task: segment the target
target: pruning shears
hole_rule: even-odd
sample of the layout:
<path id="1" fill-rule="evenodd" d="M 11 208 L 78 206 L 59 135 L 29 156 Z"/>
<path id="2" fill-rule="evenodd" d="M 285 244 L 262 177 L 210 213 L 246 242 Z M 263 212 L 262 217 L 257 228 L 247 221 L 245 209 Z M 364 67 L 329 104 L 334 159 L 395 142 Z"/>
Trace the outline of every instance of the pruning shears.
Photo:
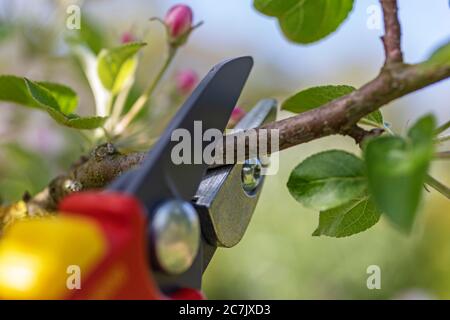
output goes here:
<path id="1" fill-rule="evenodd" d="M 242 239 L 256 206 L 264 178 L 260 173 L 261 163 L 255 158 L 244 163 L 211 168 L 204 162 L 175 164 L 170 157 L 177 142 L 172 140 L 172 134 L 176 129 L 195 134 L 195 122 L 201 121 L 203 133 L 210 128 L 224 131 L 253 65 L 252 57 L 242 57 L 220 63 L 209 72 L 180 109 L 140 167 L 121 176 L 103 191 L 83 192 L 70 195 L 61 202 L 58 214 L 53 217 L 20 221 L 9 227 L 0 243 L 0 298 L 9 299 L 202 299 L 201 287 L 202 276 L 218 247 L 232 248 Z M 236 129 L 253 129 L 273 117 L 276 111 L 276 101 L 264 99 L 238 123 Z M 192 153 L 204 152 L 205 144 L 199 148 L 192 146 Z"/>

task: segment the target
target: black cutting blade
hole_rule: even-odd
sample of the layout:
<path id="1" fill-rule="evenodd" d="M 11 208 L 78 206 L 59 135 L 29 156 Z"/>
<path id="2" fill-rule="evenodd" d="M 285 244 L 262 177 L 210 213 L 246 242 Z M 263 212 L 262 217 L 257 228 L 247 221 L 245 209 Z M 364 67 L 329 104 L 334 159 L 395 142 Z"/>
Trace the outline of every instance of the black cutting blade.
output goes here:
<path id="1" fill-rule="evenodd" d="M 152 212 L 162 202 L 169 199 L 182 199 L 189 202 L 193 198 L 208 168 L 201 156 L 201 163 L 197 164 L 191 163 L 175 164 L 171 158 L 172 149 L 180 142 L 171 140 L 172 132 L 177 129 L 186 129 L 194 140 L 194 125 L 195 121 L 201 121 L 202 134 L 209 129 L 217 129 L 223 132 L 250 73 L 254 60 L 250 57 L 241 57 L 234 59 L 228 60 L 217 65 L 207 74 L 178 112 L 147 156 L 142 166 L 138 169 L 125 174 L 110 185 L 108 191 L 118 191 L 133 195 L 142 202 L 147 210 L 149 223 L 152 219 Z M 156 277 L 162 289 L 170 292 L 171 288 L 182 287 L 200 288 L 201 284 L 203 245 L 192 267 L 185 273 L 177 277 L 169 276 L 155 270 Z M 192 161 L 195 151 L 193 146 L 196 142 L 192 140 Z M 201 153 L 202 153 L 206 144 L 202 144 Z"/>
<path id="2" fill-rule="evenodd" d="M 241 57 L 234 59 L 228 60 L 217 65 L 207 74 L 178 112 L 147 156 L 143 164 L 139 169 L 134 171 L 129 179 L 121 179 L 111 184 L 108 190 L 115 191 L 120 191 L 131 194 L 138 198 L 150 212 L 160 201 L 173 197 L 190 201 L 195 194 L 208 166 L 203 162 L 199 164 L 174 164 L 171 158 L 172 148 L 179 143 L 171 140 L 172 132 L 177 129 L 186 129 L 194 140 L 194 121 L 201 121 L 203 131 L 213 128 L 223 131 L 227 124 L 251 70 L 253 63 L 252 57 Z"/>

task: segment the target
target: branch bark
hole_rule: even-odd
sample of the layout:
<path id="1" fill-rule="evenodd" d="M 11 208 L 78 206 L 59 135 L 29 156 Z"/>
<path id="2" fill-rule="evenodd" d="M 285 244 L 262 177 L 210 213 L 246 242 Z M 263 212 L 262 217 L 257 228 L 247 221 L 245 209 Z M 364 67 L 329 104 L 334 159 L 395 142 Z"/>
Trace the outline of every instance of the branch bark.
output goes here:
<path id="1" fill-rule="evenodd" d="M 380 134 L 380 131 L 366 131 L 357 126 L 358 121 L 372 112 L 396 99 L 450 77 L 450 65 L 426 62 L 413 65 L 404 64 L 400 45 L 401 39 L 401 32 L 398 17 L 397 0 L 380 0 L 383 8 L 385 24 L 385 35 L 383 39 L 386 55 L 386 61 L 378 76 L 374 79 L 350 94 L 330 102 L 321 107 L 283 120 L 269 123 L 258 129 L 274 129 L 279 130 L 279 149 L 282 150 L 323 137 L 338 134 L 352 136 L 358 144 L 367 136 Z M 96 150 L 73 168 L 67 175 L 59 177 L 52 182 L 49 187 L 40 194 L 27 202 L 32 213 L 33 208 L 51 210 L 55 209 L 59 200 L 74 189 L 84 189 L 101 188 L 110 182 L 123 172 L 139 165 L 145 157 L 144 153 L 121 154 L 109 145 Z M 99 149 L 103 156 L 98 157 Z M 237 162 L 245 159 L 239 159 L 235 155 Z"/>
<path id="2" fill-rule="evenodd" d="M 385 29 L 385 34 L 382 38 L 385 50 L 386 58 L 386 64 L 395 63 L 403 63 L 403 56 L 401 48 L 401 28 L 398 17 L 398 8 L 396 0 L 380 0 L 383 12 Z"/>
<path id="3" fill-rule="evenodd" d="M 59 176 L 52 180 L 47 188 L 33 197 L 29 197 L 25 196 L 25 201 L 27 204 L 29 215 L 39 215 L 48 211 L 54 211 L 61 200 L 70 193 L 84 190 L 97 189 L 102 188 L 126 171 L 133 169 L 141 163 L 145 157 L 145 153 L 121 154 L 113 145 L 108 143 L 97 147 L 88 156 L 82 156 L 77 163 L 74 163 L 67 174 Z"/>

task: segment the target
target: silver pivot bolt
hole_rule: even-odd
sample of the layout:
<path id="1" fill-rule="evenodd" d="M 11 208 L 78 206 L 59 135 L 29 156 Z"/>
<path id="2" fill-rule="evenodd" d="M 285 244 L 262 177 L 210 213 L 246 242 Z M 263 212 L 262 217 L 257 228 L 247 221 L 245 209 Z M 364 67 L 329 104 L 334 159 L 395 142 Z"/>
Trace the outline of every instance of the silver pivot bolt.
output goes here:
<path id="1" fill-rule="evenodd" d="M 153 247 L 158 264 L 164 272 L 171 274 L 181 274 L 190 268 L 198 252 L 200 239 L 200 222 L 196 211 L 192 205 L 188 202 L 180 200 L 171 200 L 164 203 L 156 209 L 151 228 Z"/>
<path id="2" fill-rule="evenodd" d="M 262 167 L 260 160 L 256 158 L 250 159 L 245 161 L 242 168 L 241 179 L 242 177 L 242 185 L 244 190 L 248 195 L 252 195 L 256 190 L 262 181 L 262 177 L 261 173 Z"/>

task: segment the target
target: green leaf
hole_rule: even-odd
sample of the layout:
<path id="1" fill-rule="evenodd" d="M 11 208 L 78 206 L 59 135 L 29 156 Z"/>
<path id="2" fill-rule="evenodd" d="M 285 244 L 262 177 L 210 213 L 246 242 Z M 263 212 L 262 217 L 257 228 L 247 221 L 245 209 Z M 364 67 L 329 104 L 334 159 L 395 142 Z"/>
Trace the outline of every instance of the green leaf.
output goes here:
<path id="1" fill-rule="evenodd" d="M 447 43 L 443 45 L 434 52 L 431 56 L 428 61 L 432 63 L 443 64 L 450 64 L 450 42 L 447 42 Z"/>
<path id="2" fill-rule="evenodd" d="M 316 154 L 306 159 L 293 170 L 290 176 L 287 186 L 292 196 L 304 206 L 320 210 L 326 210 L 337 207 L 344 204 L 353 199 L 360 197 L 367 189 L 367 184 L 365 176 L 364 163 L 361 159 L 345 151 L 332 150 Z"/>
<path id="3" fill-rule="evenodd" d="M 323 86 L 313 87 L 302 91 L 291 97 L 284 102 L 281 108 L 295 113 L 301 113 L 321 106 L 327 103 L 350 93 L 356 89 L 354 87 L 345 85 L 329 85 L 327 86 Z"/>
<path id="4" fill-rule="evenodd" d="M 51 167 L 48 163 L 40 154 L 23 148 L 17 144 L 11 143 L 9 144 L 1 145 L 0 148 L 1 152 L 6 156 L 8 160 L 4 165 L 0 179 L 0 196 L 5 200 L 10 203 L 21 199 L 25 191 L 29 191 L 32 195 L 42 190 L 48 183 L 52 177 Z"/>
<path id="5" fill-rule="evenodd" d="M 255 2 L 254 0 L 254 5 L 257 10 L 269 16 L 277 17 L 282 15 L 296 5 L 300 1 L 296 0 L 275 1 L 271 0 L 256 0 Z"/>
<path id="6" fill-rule="evenodd" d="M 283 103 L 281 108 L 296 113 L 300 113 L 326 105 L 325 104 L 341 97 L 349 94 L 356 90 L 354 87 L 346 85 L 329 85 L 323 86 L 314 87 L 304 90 L 289 98 Z M 376 110 L 367 116 L 361 119 L 360 123 L 363 124 L 375 126 L 384 126 L 384 120 L 380 110 Z"/>
<path id="7" fill-rule="evenodd" d="M 25 78 L 25 83 L 31 96 L 42 108 L 46 108 L 50 107 L 54 111 L 60 111 L 58 103 L 56 99 L 52 94 L 51 91 L 41 86 L 36 82 L 34 82 Z"/>
<path id="8" fill-rule="evenodd" d="M 144 43 L 133 43 L 110 49 L 105 49 L 101 51 L 98 57 L 98 73 L 104 87 L 115 94 L 120 91 L 126 83 L 129 78 L 134 74 L 136 68 L 137 62 L 135 58 L 136 53 L 144 46 L 147 45 Z"/>
<path id="9" fill-rule="evenodd" d="M 426 115 L 418 120 L 408 131 L 408 136 L 412 142 L 415 147 L 423 147 L 427 149 L 432 151 L 433 141 L 435 131 L 436 127 L 436 121 L 433 115 Z"/>
<path id="10" fill-rule="evenodd" d="M 49 90 L 53 97 L 56 101 L 62 113 L 67 114 L 71 113 L 75 111 L 78 105 L 78 97 L 76 93 L 70 88 L 60 84 L 45 82 L 37 82 L 37 84 Z"/>
<path id="11" fill-rule="evenodd" d="M 20 78 L 15 76 L 5 75 L 0 77 L 0 100 L 3 101 L 11 102 L 35 108 L 40 108 L 39 104 L 32 98 L 25 83 L 24 78 Z"/>
<path id="12" fill-rule="evenodd" d="M 380 126 L 384 126 L 384 119 L 382 114 L 380 110 L 376 110 L 365 117 L 360 121 L 360 123 L 365 124 L 376 125 Z"/>
<path id="13" fill-rule="evenodd" d="M 90 130 L 102 127 L 107 119 L 107 117 L 91 116 L 93 117 L 80 117 L 76 115 L 71 114 L 69 119 L 68 120 L 67 118 L 63 124 L 69 127 L 82 130 Z"/>
<path id="14" fill-rule="evenodd" d="M 8 205 L 15 202 L 19 201 L 22 199 L 25 192 L 30 189 L 29 181 L 18 181 L 17 179 L 3 178 L 0 181 L 0 205 Z M 1 227 L 1 222 L 0 225 Z"/>
<path id="15" fill-rule="evenodd" d="M 264 14 L 278 18 L 281 27 L 286 37 L 292 41 L 303 44 L 313 43 L 327 36 L 336 30 L 347 17 L 353 7 L 353 0 L 254 0 L 254 5 L 256 9 Z"/>
<path id="16" fill-rule="evenodd" d="M 4 101 L 11 102 L 33 108 L 44 110 L 55 120 L 60 124 L 77 129 L 94 129 L 102 126 L 106 119 L 102 117 L 89 117 L 83 118 L 70 112 L 75 111 L 78 101 L 77 95 L 69 88 L 59 84 L 44 82 L 35 82 L 28 79 L 9 75 L 4 76 L 0 76 L 0 101 Z"/>
<path id="17" fill-rule="evenodd" d="M 368 195 L 364 197 L 352 200 L 336 208 L 320 212 L 319 224 L 318 228 L 314 231 L 313 236 L 319 236 L 323 235 L 337 238 L 349 236 L 366 230 L 374 225 L 379 221 L 381 213 Z"/>
<path id="18" fill-rule="evenodd" d="M 433 139 L 435 127 L 434 117 L 427 116 L 420 119 L 410 130 L 408 134 L 409 139 L 390 136 L 380 137 L 369 141 L 364 151 L 370 191 L 379 209 L 384 212 L 393 223 L 407 232 L 411 229 L 417 213 L 429 165 L 433 155 Z"/>

